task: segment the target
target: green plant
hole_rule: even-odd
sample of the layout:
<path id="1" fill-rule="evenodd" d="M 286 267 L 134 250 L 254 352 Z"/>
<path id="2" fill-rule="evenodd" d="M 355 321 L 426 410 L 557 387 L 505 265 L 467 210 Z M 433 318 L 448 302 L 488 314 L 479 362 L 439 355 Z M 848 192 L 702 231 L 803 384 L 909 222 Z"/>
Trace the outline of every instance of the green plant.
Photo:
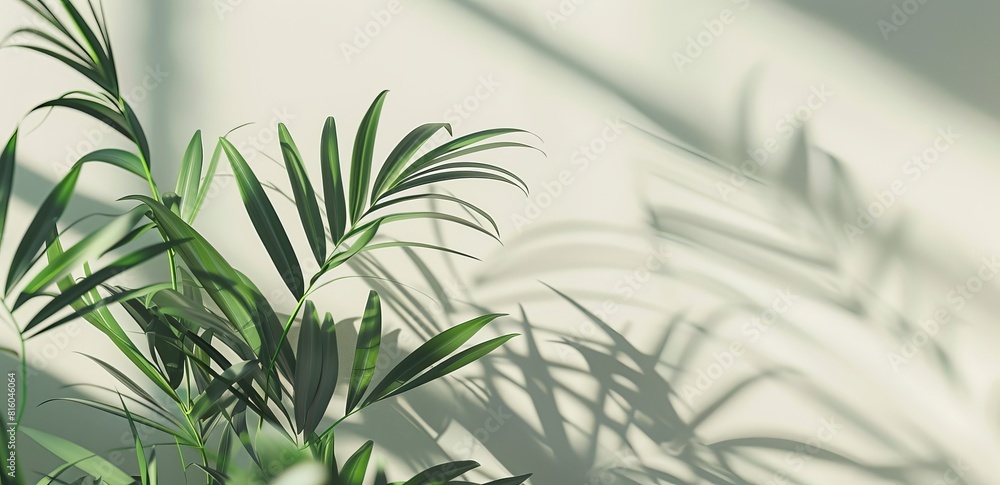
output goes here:
<path id="1" fill-rule="evenodd" d="M 131 392 L 127 396 L 109 388 L 121 406 L 81 398 L 72 401 L 124 418 L 132 429 L 139 475 L 134 477 L 75 443 L 26 427 L 21 431 L 67 462 L 39 483 L 51 483 L 75 466 L 101 484 L 157 483 L 156 452 L 163 449 L 195 450 L 208 483 L 239 483 L 230 478 L 234 454 L 240 446 L 255 466 L 243 480 L 271 480 L 294 466 L 312 466 L 318 483 L 353 485 L 363 482 L 373 445 L 370 441 L 339 467 L 334 451 L 334 430 L 339 423 L 367 407 L 447 375 L 491 353 L 516 335 L 506 335 L 460 349 L 500 314 L 485 314 L 446 330 L 417 348 L 374 383 L 382 333 L 380 295 L 370 292 L 360 325 L 343 417 L 324 429 L 319 427 L 335 392 L 338 372 L 337 331 L 332 313 L 321 312 L 313 300 L 316 291 L 334 282 L 330 274 L 359 253 L 394 247 L 434 249 L 468 257 L 455 249 L 413 241 L 384 240 L 379 230 L 397 221 L 428 219 L 458 224 L 500 239 L 496 224 L 487 212 L 462 199 L 426 190 L 430 185 L 454 180 L 485 179 L 528 189 L 516 175 L 498 166 L 460 159 L 489 149 L 531 146 L 492 138 L 523 132 L 515 129 L 494 129 L 459 137 L 417 156 L 435 133 L 452 128 L 443 122 L 421 125 L 401 140 L 376 173 L 373 166 L 373 152 L 385 91 L 374 100 L 358 130 L 346 177 L 342 177 L 336 123 L 329 117 L 323 128 L 320 157 L 323 200 L 315 192 L 304 159 L 286 126 L 279 125 L 278 136 L 300 222 L 319 271 L 305 275 L 289 236 L 268 195 L 238 149 L 223 135 L 206 165 L 201 132 L 195 134 L 185 152 L 174 192 L 162 192 L 153 174 L 149 144 L 141 123 L 120 92 L 114 55 L 103 11 L 90 2 L 83 13 L 69 0 L 60 0 L 55 10 L 43 0 L 20 0 L 48 24 L 49 29 L 24 28 L 14 31 L 27 41 L 11 45 L 36 51 L 67 65 L 96 84 L 97 92 L 74 91 L 39 105 L 35 110 L 64 108 L 80 112 L 110 126 L 134 144 L 134 150 L 102 149 L 83 156 L 43 201 L 17 247 L 5 280 L 2 310 L 19 337 L 22 376 L 26 376 L 25 342 L 81 317 L 105 334 L 169 403 L 162 404 L 151 391 L 97 357 L 90 357 Z M 229 161 L 249 218 L 283 283 L 296 302 L 289 316 L 281 320 L 258 286 L 231 265 L 193 226 L 223 156 Z M 150 192 L 122 198 L 131 208 L 64 248 L 66 225 L 58 224 L 73 195 L 80 172 L 88 162 L 105 162 L 144 179 Z M 136 288 L 112 285 L 110 278 L 161 256 L 168 260 L 169 280 Z M 18 138 L 16 130 L 0 155 L 0 239 L 12 190 Z M 432 468 L 407 481 L 407 485 L 451 482 L 479 464 L 457 461 Z M 260 448 L 272 432 L 301 459 L 275 467 Z M 423 201 L 447 202 L 464 209 L 469 219 L 438 211 L 403 211 L 404 206 Z M 121 306 L 148 340 L 142 349 L 109 309 Z M 172 438 L 169 447 L 143 442 L 139 428 L 151 428 Z M 295 347 L 289 340 L 289 332 L 298 323 L 301 334 Z M 505 485 L 525 482 L 526 475 L 492 482 Z M 29 390 L 22 379 L 22 401 Z M 381 471 L 376 483 L 387 483 Z M 5 476 L 4 483 L 21 482 Z"/>

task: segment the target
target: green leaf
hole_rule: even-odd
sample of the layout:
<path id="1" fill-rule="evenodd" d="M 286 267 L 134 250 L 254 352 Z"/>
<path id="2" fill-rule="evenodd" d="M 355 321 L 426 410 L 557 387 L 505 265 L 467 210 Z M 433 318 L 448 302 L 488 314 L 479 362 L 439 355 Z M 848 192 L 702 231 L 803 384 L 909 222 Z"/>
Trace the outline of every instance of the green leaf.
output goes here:
<path id="1" fill-rule="evenodd" d="M 519 334 L 510 334 L 498 337 L 474 346 L 447 359 L 425 373 L 401 386 L 395 390 L 385 395 L 382 399 L 388 398 L 408 391 L 452 373 L 484 357 Z"/>
<path id="2" fill-rule="evenodd" d="M 438 172 L 423 176 L 415 177 L 402 182 L 385 193 L 383 197 L 386 197 L 400 193 L 423 186 L 453 180 L 471 180 L 475 179 L 490 180 L 506 183 L 516 187 L 526 194 L 526 190 L 515 182 L 507 178 L 493 173 L 476 171 L 452 171 L 448 172 Z"/>
<path id="3" fill-rule="evenodd" d="M 442 200 L 456 203 L 465 208 L 472 211 L 486 219 L 494 229 L 494 233 L 499 237 L 499 229 L 494 219 L 484 210 L 464 200 L 449 195 L 432 193 L 427 193 L 423 194 L 416 194 L 383 201 L 375 205 L 371 208 L 370 212 L 375 213 L 375 212 L 397 204 L 424 199 Z"/>
<path id="4" fill-rule="evenodd" d="M 339 361 L 335 323 L 331 314 L 327 312 L 316 336 L 321 344 L 320 354 L 322 358 L 316 363 L 321 371 L 313 398 L 309 405 L 305 421 L 305 436 L 312 434 L 324 416 L 332 398 L 337 384 L 339 369 Z"/>
<path id="5" fill-rule="evenodd" d="M 517 476 L 501 479 L 489 482 L 482 485 L 519 485 L 523 483 L 533 475 L 531 474 L 526 474 Z"/>
<path id="6" fill-rule="evenodd" d="M 422 156 L 403 171 L 399 178 L 404 179 L 415 173 L 420 171 L 442 160 L 446 160 L 450 154 L 481 141 L 498 136 L 514 133 L 529 133 L 524 130 L 505 128 L 493 129 L 477 132 L 457 138 L 441 145 L 430 151 Z M 465 151 L 462 155 L 472 153 L 475 151 Z"/>
<path id="7" fill-rule="evenodd" d="M 53 189 L 38 209 L 34 218 L 27 228 L 23 237 L 15 252 L 7 277 L 5 294 L 9 295 L 13 288 L 27 272 L 33 264 L 36 255 L 50 235 L 55 221 L 59 219 L 66 207 L 71 197 L 80 173 L 80 166 L 75 166 Z"/>
<path id="8" fill-rule="evenodd" d="M 318 265 L 322 266 L 326 258 L 326 237 L 323 222 L 314 190 L 310 182 L 299 151 L 285 125 L 281 123 L 278 127 L 281 147 L 284 161 L 291 185 L 299 215 L 309 243 Z"/>
<path id="9" fill-rule="evenodd" d="M 332 239 L 335 244 L 340 242 L 344 235 L 347 223 L 345 194 L 343 181 L 341 175 L 338 141 L 335 121 L 333 117 L 329 117 L 324 126 L 321 139 L 321 169 L 323 181 L 325 205 Z"/>
<path id="10" fill-rule="evenodd" d="M 372 379 L 378 359 L 381 341 L 381 308 L 379 295 L 371 290 L 362 320 L 357 341 L 355 357 L 350 381 L 347 401 L 346 412 L 351 413 L 360 402 Z"/>
<path id="11" fill-rule="evenodd" d="M 451 124 L 445 123 L 429 123 L 420 126 L 411 131 L 396 147 L 387 158 L 374 182 L 371 200 L 373 205 L 386 186 L 391 186 L 393 182 L 405 167 L 406 162 L 436 133 L 442 129 L 446 129 L 451 136 L 452 132 Z"/>
<path id="12" fill-rule="evenodd" d="M 312 301 L 306 300 L 301 322 L 296 355 L 298 364 L 296 370 L 293 386 L 295 391 L 294 400 L 296 427 L 303 436 L 310 436 L 314 429 L 306 429 L 306 418 L 320 381 L 320 376 L 322 372 L 323 344 L 319 338 L 320 328 L 319 316 L 315 306 Z"/>
<path id="13" fill-rule="evenodd" d="M 364 480 L 373 447 L 373 441 L 369 440 L 356 451 L 345 463 L 340 475 L 341 485 L 363 485 Z"/>
<path id="14" fill-rule="evenodd" d="M 242 361 L 234 364 L 217 377 L 210 386 L 195 399 L 189 414 L 196 420 L 202 419 L 206 413 L 214 407 L 218 405 L 224 393 L 234 387 L 234 385 L 245 377 L 253 370 L 254 363 L 251 361 Z"/>
<path id="15" fill-rule="evenodd" d="M 124 411 L 105 403 L 88 399 L 64 397 L 47 400 L 40 404 L 41 405 L 59 401 L 73 403 L 77 405 L 83 405 L 121 418 L 125 417 Z M 133 418 L 136 422 L 178 438 L 183 445 L 195 445 L 190 437 L 159 422 L 149 418 L 133 414 Z"/>
<path id="16" fill-rule="evenodd" d="M 224 430 L 220 443 L 217 455 L 215 469 L 222 473 L 225 473 L 229 467 L 231 457 L 232 443 L 234 433 Z M 216 480 L 217 485 L 224 485 L 225 482 Z"/>
<path id="17" fill-rule="evenodd" d="M 352 230 L 350 235 L 359 230 L 361 231 L 360 235 L 350 247 L 346 250 L 336 254 L 325 264 L 320 273 L 315 276 L 313 282 L 322 274 L 331 270 L 344 263 L 367 246 L 375 236 L 381 224 L 382 220 L 376 220 L 372 222 L 358 227 Z"/>
<path id="18" fill-rule="evenodd" d="M 369 245 L 363 248 L 361 252 L 366 252 L 381 249 L 399 247 L 407 247 L 431 249 L 461 256 L 476 260 L 480 260 L 477 257 L 452 249 L 436 245 L 424 243 L 401 241 L 392 241 L 390 242 Z"/>
<path id="19" fill-rule="evenodd" d="M 506 176 L 510 180 L 516 182 L 514 185 L 518 186 L 523 192 L 528 192 L 528 186 L 522 179 L 512 172 L 501 167 L 491 164 L 476 162 L 451 162 L 434 166 L 411 176 L 408 180 L 434 173 L 438 173 L 458 169 L 471 169 L 480 170 L 486 172 L 494 172 L 502 176 Z"/>
<path id="20" fill-rule="evenodd" d="M 98 257 L 114 246 L 129 234 L 143 215 L 145 209 L 137 208 L 113 220 L 85 237 L 79 242 L 49 262 L 25 287 L 20 294 L 14 304 L 12 310 L 19 308 L 22 304 L 39 295 L 55 281 L 66 276 L 75 268 L 85 262 Z"/>
<path id="21" fill-rule="evenodd" d="M 151 154 L 147 138 L 139 121 L 137 116 L 132 109 L 128 102 L 123 100 L 122 105 L 124 108 L 124 118 L 129 128 L 131 136 L 128 137 L 135 142 L 138 147 L 143 159 L 149 164 L 151 158 Z"/>
<path id="22" fill-rule="evenodd" d="M 116 301 L 121 301 L 131 297 L 144 294 L 149 287 L 136 290 L 130 290 L 102 299 L 96 289 L 90 290 L 86 296 L 69 304 L 75 311 L 52 324 L 47 328 L 52 328 L 81 317 L 105 334 L 139 370 L 167 395 L 176 400 L 180 399 L 174 390 L 158 371 L 155 365 L 148 361 L 133 343 L 110 312 L 105 306 Z M 62 248 L 58 237 L 55 237 L 49 244 L 46 250 L 47 257 L 54 258 L 61 254 Z M 57 283 L 60 291 L 68 291 L 76 282 L 70 277 L 65 277 Z M 89 272 L 85 263 L 85 273 Z"/>
<path id="23" fill-rule="evenodd" d="M 252 285 L 236 285 L 241 276 L 222 256 L 215 248 L 196 231 L 157 201 L 144 196 L 132 196 L 127 199 L 139 200 L 151 209 L 154 220 L 167 240 L 190 239 L 188 243 L 177 248 L 177 252 L 229 321 L 237 327 L 247 343 L 255 352 L 259 352 L 261 344 L 261 328 L 277 318 L 261 308 L 256 308 L 252 305 L 258 301 L 259 291 Z"/>
<path id="24" fill-rule="evenodd" d="M 451 328 L 430 339 L 405 358 L 391 370 L 373 390 L 366 401 L 365 405 L 375 402 L 401 386 L 427 368 L 454 352 L 489 323 L 503 315 L 499 314 L 489 314 L 475 318 Z"/>
<path id="25" fill-rule="evenodd" d="M 387 479 L 384 468 L 380 465 L 377 470 L 376 476 L 374 481 L 374 485 L 389 485 L 388 479 Z"/>
<path id="26" fill-rule="evenodd" d="M 182 160 L 180 172 L 177 181 L 175 191 L 181 198 L 181 214 L 183 219 L 190 220 L 194 210 L 199 189 L 204 154 L 203 149 L 202 133 L 199 129 L 193 136 L 186 150 Z"/>
<path id="27" fill-rule="evenodd" d="M 134 439 L 134 443 L 141 481 L 142 485 L 150 485 L 149 474 L 149 463 L 147 459 L 141 439 L 136 429 L 135 422 L 124 401 L 124 398 L 119 394 L 120 401 Z"/>
<path id="28" fill-rule="evenodd" d="M 74 285 L 63 291 L 41 309 L 36 314 L 24 328 L 24 333 L 37 326 L 66 306 L 71 304 L 108 279 L 145 262 L 185 242 L 185 240 L 160 243 L 135 251 L 120 258 Z"/>
<path id="29" fill-rule="evenodd" d="M 422 471 L 402 485 L 443 485 L 450 480 L 456 478 L 473 469 L 477 468 L 481 465 L 474 461 L 459 461 L 440 464 Z"/>
<path id="30" fill-rule="evenodd" d="M 77 111 L 93 118 L 107 125 L 127 138 L 132 139 L 131 127 L 128 122 L 122 114 L 116 111 L 105 104 L 94 100 L 70 96 L 74 94 L 86 94 L 84 93 L 70 93 L 57 99 L 48 101 L 37 106 L 33 111 L 51 107 L 62 107 Z M 100 99 L 95 96 L 91 96 L 96 99 Z"/>
<path id="31" fill-rule="evenodd" d="M 441 220 L 461 225 L 475 230 L 493 238 L 499 240 L 497 236 L 477 223 L 469 221 L 460 217 L 449 214 L 437 212 L 405 212 L 388 215 L 380 218 L 383 225 L 388 223 L 415 219 L 432 219 Z"/>
<path id="32" fill-rule="evenodd" d="M 84 354 L 87 357 L 99 365 L 103 369 L 124 385 L 130 390 L 145 401 L 166 412 L 159 404 L 156 399 L 135 382 L 119 370 L 102 360 L 92 356 Z"/>
<path id="33" fill-rule="evenodd" d="M 116 149 L 101 149 L 89 153 L 83 156 L 76 164 L 81 164 L 92 161 L 104 162 L 123 169 L 138 176 L 146 181 L 145 167 L 139 157 L 133 153 L 124 150 Z"/>
<path id="34" fill-rule="evenodd" d="M 339 470 L 335 453 L 335 428 L 331 427 L 317 438 L 317 450 L 316 454 L 320 461 L 325 465 L 327 469 L 335 473 Z M 340 478 L 335 476 L 334 478 Z"/>
<path id="35" fill-rule="evenodd" d="M 350 184 L 351 216 L 352 223 L 357 223 L 363 215 L 369 187 L 368 187 L 371 174 L 373 154 L 377 130 L 382 107 L 389 91 L 383 91 L 377 97 L 369 109 L 361 123 L 357 134 L 352 158 Z"/>
<path id="36" fill-rule="evenodd" d="M 100 478 L 109 485 L 133 485 L 134 479 L 107 460 L 77 445 L 62 438 L 28 427 L 21 427 L 20 431 L 32 439 L 40 445 L 66 462 L 75 462 L 77 468 L 95 478 Z"/>
<path id="37" fill-rule="evenodd" d="M 296 298 L 300 299 L 305 291 L 302 271 L 289 239 L 272 205 L 259 181 L 236 148 L 226 138 L 219 138 L 229 159 L 248 214 L 260 238 L 285 284 Z"/>
<path id="38" fill-rule="evenodd" d="M 12 193 L 12 186 L 14 175 L 16 149 L 18 134 L 16 129 L 10 139 L 0 154 L 0 241 L 3 241 L 3 231 L 5 227 L 10 198 Z"/>
<path id="39" fill-rule="evenodd" d="M 212 186 L 217 168 L 223 152 L 221 143 L 217 143 L 210 161 L 204 176 L 201 180 L 197 196 L 190 213 L 184 220 L 188 223 L 193 223 Z"/>

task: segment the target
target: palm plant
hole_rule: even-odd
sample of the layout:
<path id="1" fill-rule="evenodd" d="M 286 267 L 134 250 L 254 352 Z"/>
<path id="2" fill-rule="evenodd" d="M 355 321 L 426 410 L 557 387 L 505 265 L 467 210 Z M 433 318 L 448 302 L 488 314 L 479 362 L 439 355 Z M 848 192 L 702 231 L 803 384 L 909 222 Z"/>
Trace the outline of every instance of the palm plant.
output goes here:
<path id="1" fill-rule="evenodd" d="M 374 445 L 369 441 L 338 466 L 334 435 L 336 426 L 361 410 L 450 374 L 496 350 L 516 335 L 511 333 L 462 349 L 478 332 L 502 315 L 488 312 L 435 335 L 388 370 L 379 382 L 374 382 L 382 335 L 381 297 L 370 292 L 358 332 L 343 417 L 327 427 L 320 426 L 335 393 L 339 371 L 338 333 L 333 314 L 315 303 L 315 292 L 338 280 L 330 274 L 362 253 L 393 247 L 430 249 L 469 256 L 446 246 L 403 240 L 384 240 L 379 229 L 398 221 L 427 219 L 460 225 L 499 238 L 496 224 L 487 212 L 460 198 L 426 190 L 432 184 L 457 180 L 484 179 L 527 189 L 516 175 L 499 166 L 462 159 L 482 151 L 530 145 L 492 139 L 523 132 L 515 129 L 493 129 L 458 137 L 418 155 L 434 134 L 451 126 L 434 122 L 417 127 L 401 140 L 376 173 L 373 166 L 373 152 L 385 91 L 375 99 L 358 129 L 346 177 L 342 177 L 336 122 L 331 116 L 324 124 L 319 155 L 322 184 L 322 198 L 312 184 L 305 160 L 285 125 L 278 126 L 278 137 L 299 219 L 319 271 L 305 274 L 286 230 L 261 182 L 226 135 L 220 138 L 207 164 L 201 132 L 195 133 L 185 153 L 173 192 L 163 192 L 152 173 L 149 143 L 139 119 L 119 89 L 115 59 L 103 10 L 91 3 L 83 12 L 69 0 L 60 0 L 55 8 L 43 0 L 20 0 L 46 22 L 48 29 L 22 28 L 13 32 L 25 41 L 12 44 L 54 58 L 94 82 L 97 91 L 74 91 L 36 106 L 35 110 L 66 107 L 108 125 L 135 145 L 133 150 L 99 149 L 82 157 L 45 198 L 17 246 L 5 278 L 3 308 L 19 339 L 22 376 L 26 376 L 25 342 L 81 317 L 105 334 L 149 382 L 139 383 L 100 358 L 90 357 L 131 393 L 106 388 L 116 396 L 116 405 L 84 398 L 73 401 L 125 419 L 132 430 L 139 475 L 132 476 L 85 447 L 35 429 L 19 429 L 66 462 L 39 483 L 58 483 L 74 467 L 98 484 L 157 484 L 156 445 L 143 441 L 142 427 L 164 433 L 184 460 L 184 449 L 195 449 L 207 483 L 244 483 L 231 477 L 238 447 L 253 464 L 247 480 L 269 480 L 294 474 L 296 483 L 362 484 Z M 193 227 L 223 155 L 228 159 L 249 218 L 282 281 L 296 302 L 289 316 L 281 319 L 259 288 Z M 65 248 L 66 225 L 58 223 L 71 200 L 83 166 L 90 162 L 105 162 L 145 180 L 150 192 L 122 198 L 135 206 Z M 170 279 L 132 289 L 110 283 L 112 277 L 159 257 L 167 258 Z M 0 238 L 13 185 L 19 138 L 16 130 L 0 155 Z M 478 465 L 469 461 L 441 464 L 412 477 L 406 484 L 450 483 Z M 260 447 L 268 434 L 277 434 L 298 458 L 275 465 Z M 463 209 L 468 218 L 441 211 L 408 211 L 400 209 L 422 201 L 445 202 Z M 111 309 L 119 305 L 147 339 L 144 347 L 133 341 Z M 508 485 L 523 483 L 529 474 L 491 483 Z M 299 324 L 298 344 L 289 341 L 290 330 Z M 23 477 L 4 476 L 3 483 L 22 483 Z M 24 403 L 28 384 L 22 380 L 21 399 Z M 155 243 L 139 244 L 153 235 L 159 236 Z M 375 482 L 388 483 L 380 470 Z M 163 404 L 154 393 L 169 399 Z"/>

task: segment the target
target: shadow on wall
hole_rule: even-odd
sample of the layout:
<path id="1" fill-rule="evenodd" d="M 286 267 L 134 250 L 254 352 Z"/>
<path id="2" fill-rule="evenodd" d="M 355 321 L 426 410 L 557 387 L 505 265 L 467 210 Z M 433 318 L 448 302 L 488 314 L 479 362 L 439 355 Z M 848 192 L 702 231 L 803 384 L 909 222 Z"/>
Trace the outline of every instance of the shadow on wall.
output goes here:
<path id="1" fill-rule="evenodd" d="M 835 2 L 820 0 L 786 0 L 785 3 L 841 30 L 864 44 L 870 51 L 879 53 L 917 74 L 934 82 L 975 109 L 986 111 L 995 118 L 1000 117 L 1000 99 L 995 94 L 995 81 L 1000 78 L 1000 65 L 991 61 L 994 57 L 993 49 L 1000 41 L 992 20 L 1000 16 L 1000 5 L 994 2 L 975 1 L 969 2 L 942 2 L 930 0 L 898 0 L 891 2 L 870 2 L 862 0 L 846 0 Z"/>

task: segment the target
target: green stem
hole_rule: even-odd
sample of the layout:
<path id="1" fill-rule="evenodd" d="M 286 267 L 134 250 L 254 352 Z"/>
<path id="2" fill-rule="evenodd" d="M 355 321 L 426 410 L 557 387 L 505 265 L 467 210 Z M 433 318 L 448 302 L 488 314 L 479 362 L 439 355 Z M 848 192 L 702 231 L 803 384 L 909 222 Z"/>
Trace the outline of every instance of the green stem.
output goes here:
<path id="1" fill-rule="evenodd" d="M 210 466 L 208 456 L 205 447 L 205 440 L 196 423 L 192 419 L 189 413 L 190 409 L 183 409 L 182 415 L 183 414 L 188 425 L 192 429 L 192 434 L 196 440 L 196 444 L 203 462 L 203 466 L 207 468 Z M 209 475 L 206 480 L 207 485 L 213 485 L 214 481 L 212 477 Z"/>
<path id="2" fill-rule="evenodd" d="M 314 290 L 311 283 L 301 298 L 299 298 L 293 310 L 289 316 L 284 326 L 282 334 L 278 341 L 265 372 L 266 380 L 266 385 L 269 386 L 271 374 L 280 352 L 281 347 L 285 341 L 292 325 L 305 302 L 307 298 Z M 265 405 L 268 403 L 268 393 L 264 391 Z"/>

